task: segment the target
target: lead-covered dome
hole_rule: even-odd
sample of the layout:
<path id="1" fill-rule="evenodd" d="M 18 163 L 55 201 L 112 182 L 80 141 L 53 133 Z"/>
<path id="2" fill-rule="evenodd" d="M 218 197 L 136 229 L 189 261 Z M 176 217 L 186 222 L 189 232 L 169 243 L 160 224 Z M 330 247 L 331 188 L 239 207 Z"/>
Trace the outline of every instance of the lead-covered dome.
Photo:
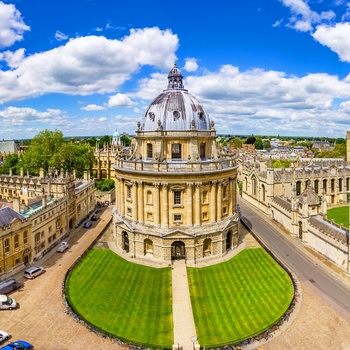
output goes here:
<path id="1" fill-rule="evenodd" d="M 166 90 L 154 99 L 144 114 L 142 123 L 141 130 L 146 131 L 154 131 L 160 127 L 164 130 L 188 130 L 192 129 L 203 130 L 210 130 L 210 123 L 209 116 L 204 109 L 201 103 L 183 87 L 183 77 L 181 71 L 174 65 L 168 75 L 168 86 Z"/>

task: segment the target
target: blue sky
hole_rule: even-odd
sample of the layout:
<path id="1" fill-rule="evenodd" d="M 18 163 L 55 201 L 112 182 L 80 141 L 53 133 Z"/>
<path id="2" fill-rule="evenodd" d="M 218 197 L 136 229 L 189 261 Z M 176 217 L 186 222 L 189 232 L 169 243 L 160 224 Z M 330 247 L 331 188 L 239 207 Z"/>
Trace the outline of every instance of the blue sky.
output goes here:
<path id="1" fill-rule="evenodd" d="M 184 75 L 186 88 L 200 100 L 214 122 L 218 134 L 345 137 L 346 130 L 350 127 L 350 2 L 342 0 L 325 1 L 287 0 L 246 0 L 242 1 L 222 0 L 205 2 L 196 0 L 169 2 L 164 1 L 69 0 L 0 0 L 0 140 L 30 138 L 45 129 L 62 131 L 65 136 L 89 136 L 110 135 L 116 130 L 133 134 L 147 105 L 167 87 L 167 74 L 175 62 Z"/>

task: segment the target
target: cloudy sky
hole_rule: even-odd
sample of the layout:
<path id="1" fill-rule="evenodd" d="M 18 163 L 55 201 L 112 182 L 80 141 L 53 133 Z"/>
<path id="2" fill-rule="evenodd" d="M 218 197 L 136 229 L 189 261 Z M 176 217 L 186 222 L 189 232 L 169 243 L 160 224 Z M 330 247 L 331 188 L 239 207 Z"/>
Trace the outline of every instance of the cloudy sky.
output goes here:
<path id="1" fill-rule="evenodd" d="M 246 0 L 242 1 L 222 0 L 204 2 L 197 0 L 186 1 L 134 0 L 123 1 L 107 0 L 11 0 L 0 0 L 0 140 L 30 138 L 45 129 L 62 131 L 65 136 L 96 136 L 110 135 L 116 130 L 133 134 L 147 105 L 167 87 L 167 75 L 175 61 L 184 75 L 186 88 L 200 100 L 214 122 L 218 134 L 345 137 L 345 132 L 350 126 L 350 2 L 343 0 Z"/>

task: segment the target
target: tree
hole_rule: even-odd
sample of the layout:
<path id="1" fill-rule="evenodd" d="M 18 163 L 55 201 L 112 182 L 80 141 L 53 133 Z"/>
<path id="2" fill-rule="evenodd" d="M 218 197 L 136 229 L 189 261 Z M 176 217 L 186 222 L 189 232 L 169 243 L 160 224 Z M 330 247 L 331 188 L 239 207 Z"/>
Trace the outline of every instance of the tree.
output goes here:
<path id="1" fill-rule="evenodd" d="M 115 188 L 115 183 L 113 179 L 102 179 L 100 180 L 95 180 L 95 186 L 98 190 L 103 191 L 109 191 Z"/>
<path id="2" fill-rule="evenodd" d="M 130 146 L 131 144 L 131 139 L 126 135 L 122 135 L 120 138 L 121 144 L 125 146 L 126 147 Z"/>
<path id="3" fill-rule="evenodd" d="M 255 149 L 260 150 L 264 149 L 263 148 L 263 142 L 261 137 L 257 137 L 254 143 L 255 147 Z"/>
<path id="4" fill-rule="evenodd" d="M 47 171 L 49 167 L 60 168 L 59 159 L 55 155 L 59 150 L 64 143 L 65 143 L 62 132 L 58 131 L 50 131 L 46 129 L 35 136 L 29 145 L 21 160 L 21 166 L 26 169 L 32 174 L 37 175 L 41 167 Z"/>
<path id="5" fill-rule="evenodd" d="M 13 153 L 6 156 L 4 163 L 1 165 L 0 169 L 0 173 L 3 174 L 9 174 L 11 168 L 13 170 L 13 174 L 16 175 L 20 174 L 19 173 L 19 169 L 18 162 L 19 164 L 19 159 L 18 155 Z"/>
<path id="6" fill-rule="evenodd" d="M 86 170 L 91 171 L 94 161 L 94 148 L 89 143 L 85 142 L 81 143 L 72 141 L 64 141 L 63 134 L 59 131 L 53 131 L 45 130 L 40 133 L 30 142 L 24 155 L 20 162 L 20 166 L 28 170 L 31 175 L 38 175 L 41 167 L 46 171 L 51 167 L 61 170 L 71 172 L 76 169 L 77 177 L 82 177 L 84 171 Z"/>

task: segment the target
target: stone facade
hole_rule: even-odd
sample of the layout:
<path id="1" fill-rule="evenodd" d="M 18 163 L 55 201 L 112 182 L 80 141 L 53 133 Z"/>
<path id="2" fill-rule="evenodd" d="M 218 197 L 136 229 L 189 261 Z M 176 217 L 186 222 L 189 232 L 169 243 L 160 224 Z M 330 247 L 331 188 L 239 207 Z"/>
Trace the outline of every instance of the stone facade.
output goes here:
<path id="1" fill-rule="evenodd" d="M 26 265 L 34 261 L 49 251 L 69 234 L 70 230 L 89 216 L 95 208 L 94 182 L 88 178 L 87 172 L 84 179 L 76 179 L 74 175 L 59 176 L 55 174 L 44 175 L 43 170 L 40 177 L 9 176 L 0 175 L 0 191 L 3 205 L 0 209 L 0 280 L 4 279 Z"/>
<path id="2" fill-rule="evenodd" d="M 122 148 L 117 152 L 114 165 L 116 188 L 116 199 L 114 215 L 115 238 L 118 247 L 126 253 L 136 258 L 147 258 L 161 262 L 169 262 L 173 259 L 182 258 L 192 265 L 200 260 L 221 257 L 237 245 L 238 227 L 236 177 L 238 167 L 233 154 L 219 152 L 216 146 L 216 132 L 214 126 L 198 101 L 183 88 L 181 72 L 175 66 L 169 74 L 168 88 L 154 100 L 146 112 L 142 123 L 138 124 L 132 148 L 128 155 Z"/>

